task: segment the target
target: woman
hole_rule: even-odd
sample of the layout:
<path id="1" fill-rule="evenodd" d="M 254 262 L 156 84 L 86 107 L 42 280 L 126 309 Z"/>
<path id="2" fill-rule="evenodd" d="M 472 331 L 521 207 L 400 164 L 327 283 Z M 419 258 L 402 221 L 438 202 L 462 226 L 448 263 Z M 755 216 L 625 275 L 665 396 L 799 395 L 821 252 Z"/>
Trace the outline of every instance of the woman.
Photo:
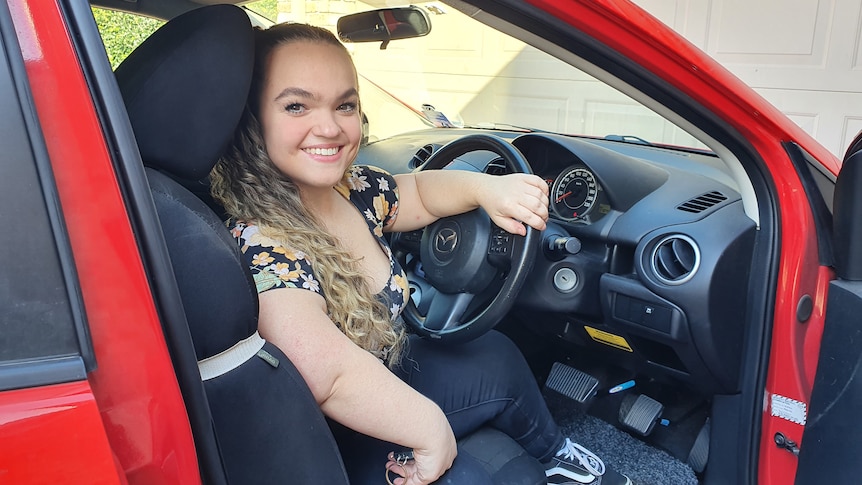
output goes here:
<path id="1" fill-rule="evenodd" d="M 463 346 L 439 348 L 417 339 L 408 340 L 397 318 L 408 297 L 407 281 L 383 237 L 383 232 L 416 230 L 439 218 L 483 207 L 498 226 L 514 234 L 525 234 L 524 223 L 542 231 L 548 216 L 548 187 L 542 179 L 525 173 L 499 177 L 460 171 L 433 171 L 393 176 L 374 168 L 352 166 L 361 138 L 359 97 L 356 71 L 345 47 L 328 31 L 302 24 L 283 24 L 258 32 L 255 73 L 245 117 L 231 146 L 212 173 L 213 194 L 232 217 L 229 223 L 256 280 L 260 302 L 259 331 L 264 338 L 280 347 L 300 371 L 326 416 L 344 427 L 333 426 L 353 483 L 382 482 L 383 466 L 396 485 L 436 482 L 480 483 L 481 470 L 466 457 L 457 457 L 456 438 L 489 423 L 512 436 L 529 452 L 561 476 L 574 473 L 582 483 L 605 470 L 601 461 L 560 434 L 521 355 L 510 341 L 495 331 Z M 463 370 L 476 368 L 471 378 L 493 384 L 482 394 L 473 380 L 441 379 L 449 365 Z M 626 478 L 607 470 L 595 483 L 626 483 Z M 406 462 L 385 451 L 412 448 L 414 457 Z"/>

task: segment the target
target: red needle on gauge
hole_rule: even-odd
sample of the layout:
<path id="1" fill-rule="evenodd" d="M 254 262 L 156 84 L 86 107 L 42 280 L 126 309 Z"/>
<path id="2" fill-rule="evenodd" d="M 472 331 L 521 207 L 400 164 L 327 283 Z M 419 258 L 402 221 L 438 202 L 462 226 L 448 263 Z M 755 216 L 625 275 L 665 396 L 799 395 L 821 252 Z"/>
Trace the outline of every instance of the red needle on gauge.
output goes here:
<path id="1" fill-rule="evenodd" d="M 558 203 L 572 194 L 572 191 L 569 191 L 561 195 L 556 198 L 555 203 Z"/>

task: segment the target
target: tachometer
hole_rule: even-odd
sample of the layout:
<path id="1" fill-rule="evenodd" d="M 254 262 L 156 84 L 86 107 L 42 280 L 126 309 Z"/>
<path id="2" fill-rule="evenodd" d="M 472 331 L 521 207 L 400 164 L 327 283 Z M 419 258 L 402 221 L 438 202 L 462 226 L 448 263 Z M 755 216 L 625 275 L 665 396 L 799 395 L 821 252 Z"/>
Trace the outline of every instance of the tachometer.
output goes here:
<path id="1" fill-rule="evenodd" d="M 594 174 L 586 168 L 581 166 L 576 166 L 568 169 L 558 176 L 552 188 L 550 201 L 552 210 L 562 219 L 569 221 L 582 220 L 590 213 L 596 202 L 599 189 Z"/>

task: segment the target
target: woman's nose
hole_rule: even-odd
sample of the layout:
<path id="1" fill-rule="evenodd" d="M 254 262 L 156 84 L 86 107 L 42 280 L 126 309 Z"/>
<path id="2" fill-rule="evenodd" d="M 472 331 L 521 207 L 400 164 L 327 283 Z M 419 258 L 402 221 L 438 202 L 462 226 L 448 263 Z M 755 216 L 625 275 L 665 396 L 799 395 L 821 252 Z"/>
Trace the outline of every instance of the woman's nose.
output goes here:
<path id="1" fill-rule="evenodd" d="M 318 136 L 330 138 L 337 136 L 341 132 L 341 128 L 335 116 L 335 113 L 327 112 L 319 112 L 318 116 L 316 117 L 314 129 L 314 134 Z"/>

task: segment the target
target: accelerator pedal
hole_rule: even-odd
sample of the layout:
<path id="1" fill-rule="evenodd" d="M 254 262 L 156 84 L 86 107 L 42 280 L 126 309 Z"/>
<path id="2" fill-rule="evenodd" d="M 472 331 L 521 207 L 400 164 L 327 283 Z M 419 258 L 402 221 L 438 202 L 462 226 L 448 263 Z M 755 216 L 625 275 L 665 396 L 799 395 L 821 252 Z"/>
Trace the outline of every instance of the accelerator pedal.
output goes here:
<path id="1" fill-rule="evenodd" d="M 649 435 L 653 430 L 655 425 L 660 419 L 664 406 L 659 402 L 645 395 L 627 395 L 622 402 L 619 411 L 619 421 L 622 426 L 643 436 Z"/>
<path id="2" fill-rule="evenodd" d="M 584 408 L 585 408 L 596 394 L 599 383 L 598 379 L 584 372 L 556 361 L 553 365 L 545 383 L 546 388 L 552 390 L 576 401 Z"/>
<path id="3" fill-rule="evenodd" d="M 688 457 L 687 462 L 695 472 L 700 473 L 704 471 L 708 460 L 710 435 L 710 421 L 707 419 L 697 436 Z"/>

